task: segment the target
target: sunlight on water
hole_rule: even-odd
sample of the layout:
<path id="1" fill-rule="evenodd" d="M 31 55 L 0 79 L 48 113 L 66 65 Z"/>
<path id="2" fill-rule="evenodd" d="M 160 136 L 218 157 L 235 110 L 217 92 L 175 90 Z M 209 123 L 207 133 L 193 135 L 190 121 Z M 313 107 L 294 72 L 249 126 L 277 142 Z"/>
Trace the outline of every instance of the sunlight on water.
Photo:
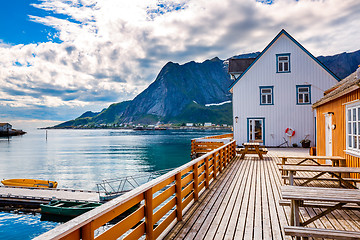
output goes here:
<path id="1" fill-rule="evenodd" d="M 0 138 L 0 179 L 15 178 L 32 178 L 50 180 L 54 180 L 59 183 L 58 188 L 70 188 L 88 190 L 96 190 L 96 184 L 102 180 L 133 175 L 181 166 L 190 160 L 190 140 L 194 138 L 227 133 L 222 131 L 180 130 L 151 131 L 115 130 L 48 130 L 46 139 L 46 130 L 33 130 L 22 136 L 10 138 Z M 52 228 L 58 224 L 40 220 L 40 215 L 20 215 L 0 212 L 0 239 L 30 239 Z"/>

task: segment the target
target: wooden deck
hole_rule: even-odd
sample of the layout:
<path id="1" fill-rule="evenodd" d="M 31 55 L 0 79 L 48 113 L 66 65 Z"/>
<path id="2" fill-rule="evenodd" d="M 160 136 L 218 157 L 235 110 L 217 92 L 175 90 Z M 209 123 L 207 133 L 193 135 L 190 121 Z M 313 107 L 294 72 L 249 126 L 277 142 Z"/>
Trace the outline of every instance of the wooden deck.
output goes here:
<path id="1" fill-rule="evenodd" d="M 290 206 L 280 206 L 279 203 L 281 196 L 280 188 L 283 182 L 276 163 L 281 161 L 277 156 L 275 152 L 270 151 L 263 161 L 254 155 L 251 155 L 242 160 L 238 157 L 231 163 L 232 165 L 211 185 L 209 190 L 199 198 L 199 201 L 194 204 L 184 216 L 182 222 L 177 223 L 165 239 L 254 239 L 258 240 L 263 239 L 292 239 L 284 234 L 282 226 L 289 225 L 288 221 L 290 214 Z M 308 226 L 310 227 L 355 231 L 360 231 L 360 212 L 351 210 L 339 210 L 328 216 L 323 217 Z M 304 208 L 300 208 L 301 216 L 302 221 L 307 219 L 323 209 Z M 326 182 L 314 182 L 312 186 L 333 187 L 337 185 Z"/>

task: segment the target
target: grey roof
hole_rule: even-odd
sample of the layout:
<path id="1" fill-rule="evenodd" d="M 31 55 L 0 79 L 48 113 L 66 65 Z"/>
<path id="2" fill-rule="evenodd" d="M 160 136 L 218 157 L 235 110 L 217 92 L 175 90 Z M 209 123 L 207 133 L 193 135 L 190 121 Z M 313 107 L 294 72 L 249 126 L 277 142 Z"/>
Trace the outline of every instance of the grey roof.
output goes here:
<path id="1" fill-rule="evenodd" d="M 228 72 L 231 74 L 239 74 L 243 72 L 254 62 L 255 58 L 243 58 L 241 59 L 229 59 L 229 67 Z"/>
<path id="2" fill-rule="evenodd" d="M 360 78 L 358 78 L 356 72 L 354 72 L 347 77 L 342 80 L 326 91 L 325 92 L 325 96 L 320 99 L 320 100 L 313 104 L 313 108 L 317 107 L 340 97 L 359 88 L 360 88 L 359 83 L 360 85 Z"/>

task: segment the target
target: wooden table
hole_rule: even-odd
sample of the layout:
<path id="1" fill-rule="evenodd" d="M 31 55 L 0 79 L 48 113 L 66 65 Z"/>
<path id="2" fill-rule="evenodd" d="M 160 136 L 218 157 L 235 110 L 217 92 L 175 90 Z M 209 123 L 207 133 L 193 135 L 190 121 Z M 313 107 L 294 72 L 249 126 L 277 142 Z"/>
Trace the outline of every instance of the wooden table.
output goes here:
<path id="1" fill-rule="evenodd" d="M 263 160 L 262 149 L 260 149 L 260 144 L 258 143 L 243 143 L 243 145 L 245 148 L 242 153 L 240 158 L 243 159 L 244 159 L 245 155 L 247 154 L 254 153 L 258 154 L 259 158 Z"/>
<path id="2" fill-rule="evenodd" d="M 319 177 L 327 173 L 339 180 L 340 186 L 342 183 L 345 187 L 357 189 L 357 188 L 358 187 L 351 183 L 353 181 L 344 179 L 343 175 L 341 174 L 347 173 L 345 174 L 354 173 L 360 173 L 360 168 L 354 167 L 337 167 L 327 166 L 297 165 L 284 165 L 279 168 L 284 171 L 289 172 L 289 181 L 290 185 L 294 185 L 294 176 L 297 171 L 310 172 L 319 172 L 318 174 L 310 178 L 299 186 L 302 186 L 314 180 L 320 179 L 319 178 Z"/>
<path id="3" fill-rule="evenodd" d="M 297 226 L 299 234 L 303 234 L 300 232 L 306 230 L 306 228 L 302 228 L 322 217 L 330 213 L 335 210 L 342 209 L 346 209 L 345 204 L 353 204 L 360 205 L 360 191 L 352 189 L 326 188 L 311 187 L 289 186 L 282 186 L 281 191 L 283 199 L 291 200 L 291 205 L 290 226 Z M 327 209 L 321 212 L 316 214 L 309 219 L 303 222 L 300 221 L 299 208 L 300 207 L 304 206 L 304 201 L 313 201 L 325 203 L 331 203 Z M 360 233 L 356 232 L 351 232 L 353 238 L 345 238 L 344 236 L 350 232 L 345 231 L 333 230 L 328 229 L 324 232 L 322 228 L 317 230 L 311 229 L 317 237 L 321 237 L 327 238 L 331 233 L 337 239 L 359 239 L 356 237 L 360 237 Z M 297 229 L 293 227 L 289 227 L 293 231 Z M 287 230 L 285 226 L 285 234 Z M 322 237 L 320 234 L 324 234 Z M 324 205 L 321 207 L 324 208 Z"/>
<path id="4" fill-rule="evenodd" d="M 345 167 L 346 165 L 346 159 L 342 157 L 336 156 L 309 156 L 303 155 L 305 156 L 280 156 L 278 157 L 282 159 L 282 165 L 285 165 L 287 160 L 290 159 L 299 159 L 300 161 L 296 163 L 296 165 L 300 165 L 306 162 L 306 161 L 310 161 L 318 165 L 322 165 L 315 160 L 330 160 L 332 161 L 332 165 L 335 166 Z"/>

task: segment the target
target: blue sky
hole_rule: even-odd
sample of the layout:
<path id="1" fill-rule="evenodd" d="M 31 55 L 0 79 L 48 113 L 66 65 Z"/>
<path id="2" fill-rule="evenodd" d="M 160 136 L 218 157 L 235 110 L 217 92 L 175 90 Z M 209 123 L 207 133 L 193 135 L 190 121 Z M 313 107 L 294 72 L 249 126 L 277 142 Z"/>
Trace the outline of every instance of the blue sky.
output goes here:
<path id="1" fill-rule="evenodd" d="M 114 102 L 132 99 L 150 84 L 164 65 L 169 61 L 183 63 L 194 60 L 200 62 L 217 56 L 222 59 L 244 53 L 261 51 L 283 27 L 316 56 L 355 51 L 359 49 L 360 32 L 357 27 L 360 21 L 360 5 L 358 0 L 304 0 L 300 1 L 292 0 L 260 1 L 248 0 L 123 0 L 13 0 L 3 1 L 0 11 L 0 122 L 23 121 L 35 119 L 61 121 L 72 119 L 88 110 L 99 111 Z"/>
<path id="2" fill-rule="evenodd" d="M 27 0 L 12 0 L 10 1 L 3 1 L 1 5 L 0 12 L 0 37 L 3 42 L 9 44 L 13 45 L 20 44 L 26 44 L 42 42 L 46 42 L 50 40 L 59 42 L 59 40 L 53 37 L 57 32 L 55 29 L 36 22 L 31 21 L 28 15 L 41 16 L 46 16 L 52 14 L 48 12 L 34 7 L 29 4 L 34 3 L 39 3 L 39 1 Z"/>

